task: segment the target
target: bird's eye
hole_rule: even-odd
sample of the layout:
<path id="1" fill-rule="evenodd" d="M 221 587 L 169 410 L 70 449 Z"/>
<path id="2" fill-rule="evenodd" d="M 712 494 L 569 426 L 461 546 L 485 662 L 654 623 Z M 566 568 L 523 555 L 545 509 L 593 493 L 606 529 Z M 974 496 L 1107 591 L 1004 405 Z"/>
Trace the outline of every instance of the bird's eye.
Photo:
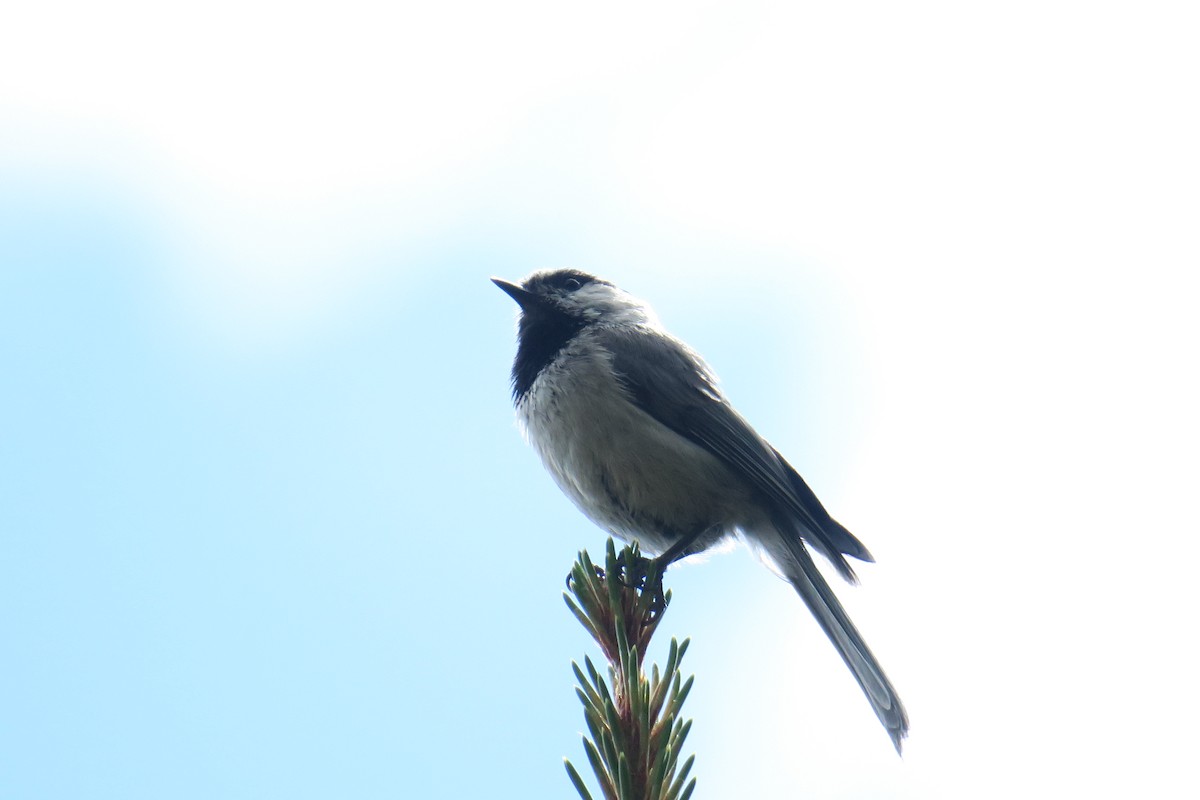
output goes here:
<path id="1" fill-rule="evenodd" d="M 565 288 L 570 291 L 574 291 L 582 287 L 582 285 L 580 281 L 574 278 L 568 278 L 564 283 Z"/>

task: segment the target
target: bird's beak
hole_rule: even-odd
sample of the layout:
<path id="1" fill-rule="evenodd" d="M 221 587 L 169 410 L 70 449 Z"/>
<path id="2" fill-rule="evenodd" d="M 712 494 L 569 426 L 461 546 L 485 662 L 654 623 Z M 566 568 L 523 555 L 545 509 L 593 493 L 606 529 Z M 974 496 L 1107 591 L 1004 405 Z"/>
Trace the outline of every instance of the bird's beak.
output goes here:
<path id="1" fill-rule="evenodd" d="M 498 278 L 490 279 L 502 290 L 515 300 L 522 309 L 526 308 L 534 302 L 537 296 L 518 285 Z"/>

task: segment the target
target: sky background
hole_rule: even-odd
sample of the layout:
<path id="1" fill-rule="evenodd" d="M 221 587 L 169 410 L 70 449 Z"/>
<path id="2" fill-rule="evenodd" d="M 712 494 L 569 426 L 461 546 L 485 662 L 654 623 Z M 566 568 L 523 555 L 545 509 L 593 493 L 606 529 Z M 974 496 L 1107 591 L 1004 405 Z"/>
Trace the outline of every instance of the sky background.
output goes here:
<path id="1" fill-rule="evenodd" d="M 507 387 L 516 307 L 487 280 L 563 265 L 594 271 L 653 303 L 667 327 L 708 357 L 733 401 L 879 559 L 839 593 L 901 692 L 913 724 L 901 761 L 844 667 L 792 591 L 743 548 L 671 571 L 674 599 L 658 638 L 692 637 L 684 670 L 698 677 L 689 701 L 699 798 L 932 798 L 1038 796 L 1181 796 L 1195 792 L 1197 636 L 1197 270 L 1200 265 L 1200 26 L 1192 3 L 1112 3 L 486 3 L 301 5 L 252 0 L 195 7 L 123 1 L 25 4 L 5 11 L 0 55 L 0 798 L 543 798 L 573 796 L 560 759 L 583 761 L 570 661 L 596 651 L 559 598 L 576 550 L 602 551 L 604 538 L 558 492 L 516 430 Z"/>

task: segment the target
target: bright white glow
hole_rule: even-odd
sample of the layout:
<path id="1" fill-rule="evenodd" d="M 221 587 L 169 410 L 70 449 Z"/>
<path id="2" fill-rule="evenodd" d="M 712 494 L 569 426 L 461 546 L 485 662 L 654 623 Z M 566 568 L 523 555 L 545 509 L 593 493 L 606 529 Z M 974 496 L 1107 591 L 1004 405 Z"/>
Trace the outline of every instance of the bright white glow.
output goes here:
<path id="1" fill-rule="evenodd" d="M 642 72 L 698 45 L 690 37 L 714 34 L 720 21 L 695 14 L 696 4 L 629 5 L 639 24 L 629 26 L 613 6 L 586 18 L 558 3 L 450 3 L 429 5 L 354 3 L 329 9 L 268 1 L 209 4 L 192 14 L 146 2 L 120 2 L 100 8 L 84 3 L 26 5 L 9 13 L 0 40 L 0 114 L 7 141 L 1 161 L 15 159 L 22 169 L 72 161 L 104 176 L 117 175 L 152 195 L 157 210 L 173 216 L 188 256 L 176 266 L 180 295 L 233 338 L 291 337 L 345 302 L 342 290 L 370 294 L 372 277 L 347 263 L 426 238 L 472 202 L 479 186 L 466 185 L 499 166 L 533 109 L 568 94 L 638 86 Z"/>

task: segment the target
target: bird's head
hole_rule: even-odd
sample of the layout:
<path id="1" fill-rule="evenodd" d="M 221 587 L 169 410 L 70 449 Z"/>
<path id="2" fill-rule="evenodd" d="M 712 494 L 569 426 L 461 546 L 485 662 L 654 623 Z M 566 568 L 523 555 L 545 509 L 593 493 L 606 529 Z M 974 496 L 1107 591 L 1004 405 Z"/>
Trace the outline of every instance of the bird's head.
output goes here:
<path id="1" fill-rule="evenodd" d="M 645 304 L 607 281 L 576 269 L 557 269 L 534 272 L 517 285 L 494 277 L 493 282 L 517 302 L 522 311 L 522 327 L 556 318 L 580 328 L 595 324 L 640 324 L 652 321 L 652 313 Z"/>

